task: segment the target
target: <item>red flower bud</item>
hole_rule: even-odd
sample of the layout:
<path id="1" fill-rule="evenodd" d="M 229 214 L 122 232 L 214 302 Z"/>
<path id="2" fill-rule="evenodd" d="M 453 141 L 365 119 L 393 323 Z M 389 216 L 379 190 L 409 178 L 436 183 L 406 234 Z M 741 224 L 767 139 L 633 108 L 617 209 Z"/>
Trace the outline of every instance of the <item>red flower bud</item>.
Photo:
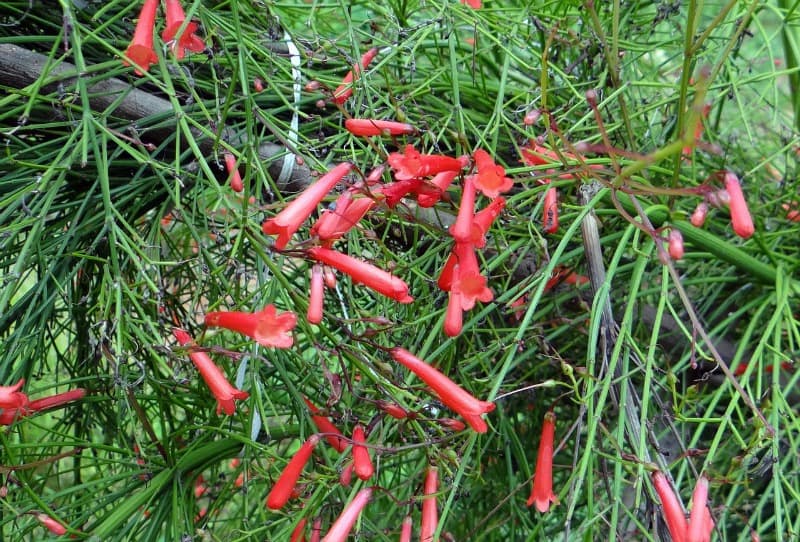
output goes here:
<path id="1" fill-rule="evenodd" d="M 351 530 L 362 510 L 371 498 L 372 488 L 366 488 L 359 491 L 352 501 L 348 504 L 334 523 L 329 531 L 321 542 L 345 542 Z"/>
<path id="2" fill-rule="evenodd" d="M 548 511 L 551 503 L 558 503 L 558 498 L 553 492 L 552 472 L 553 466 L 555 416 L 552 410 L 545 414 L 538 451 L 536 468 L 531 493 L 526 503 L 529 508 L 533 504 L 538 511 L 543 513 Z"/>
<path id="3" fill-rule="evenodd" d="M 422 506 L 420 537 L 420 542 L 433 542 L 435 532 L 438 526 L 438 515 L 436 494 L 438 491 L 438 471 L 436 467 L 430 466 L 428 469 L 424 485 L 424 496 Z"/>
<path id="4" fill-rule="evenodd" d="M 366 119 L 347 119 L 345 122 L 345 128 L 351 133 L 355 135 L 364 137 L 390 135 L 392 136 L 416 133 L 416 128 L 410 124 L 393 121 Z"/>
<path id="5" fill-rule="evenodd" d="M 741 237 L 746 239 L 753 235 L 754 231 L 754 227 L 752 219 L 737 176 L 730 172 L 725 172 L 724 177 L 726 189 L 730 197 L 729 204 L 732 226 L 736 234 Z"/>
<path id="6" fill-rule="evenodd" d="M 266 502 L 266 506 L 274 510 L 278 510 L 284 506 L 291 496 L 304 467 L 310 458 L 314 448 L 319 440 L 319 435 L 311 435 L 301 446 L 287 464 L 268 496 Z"/>
<path id="7" fill-rule="evenodd" d="M 355 472 L 358 477 L 363 480 L 368 480 L 374 473 L 374 467 L 368 451 L 367 447 L 363 445 L 366 441 L 364 430 L 361 425 L 356 425 L 353 432 L 353 457 L 355 468 Z"/>

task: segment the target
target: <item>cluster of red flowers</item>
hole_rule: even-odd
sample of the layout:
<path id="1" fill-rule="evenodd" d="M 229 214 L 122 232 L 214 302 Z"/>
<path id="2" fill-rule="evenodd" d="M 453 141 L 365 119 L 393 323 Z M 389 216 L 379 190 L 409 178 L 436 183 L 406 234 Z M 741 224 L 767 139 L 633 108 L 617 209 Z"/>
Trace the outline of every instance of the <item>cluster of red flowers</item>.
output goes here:
<path id="1" fill-rule="evenodd" d="M 139 16 L 132 41 L 126 51 L 123 62 L 126 66 L 132 63 L 136 74 L 141 75 L 149 70 L 150 65 L 157 63 L 158 59 L 154 46 L 155 19 L 160 0 L 144 0 Z M 169 44 L 176 58 L 180 59 L 184 58 L 186 50 L 193 52 L 202 52 L 205 48 L 205 44 L 201 38 L 195 34 L 198 26 L 196 22 L 191 21 L 187 22 L 180 0 L 166 0 L 166 25 L 161 35 L 165 43 Z M 183 32 L 178 33 L 183 26 Z"/>

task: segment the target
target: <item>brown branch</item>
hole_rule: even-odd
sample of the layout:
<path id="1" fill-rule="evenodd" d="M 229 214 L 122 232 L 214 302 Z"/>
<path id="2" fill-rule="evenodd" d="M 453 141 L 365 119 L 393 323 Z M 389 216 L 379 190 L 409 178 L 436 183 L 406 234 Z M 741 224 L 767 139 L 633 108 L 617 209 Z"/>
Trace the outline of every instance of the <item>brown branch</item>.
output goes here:
<path id="1" fill-rule="evenodd" d="M 162 116 L 171 120 L 148 128 L 138 135 L 143 141 L 159 144 L 173 136 L 177 132 L 173 104 L 169 101 L 134 87 L 121 79 L 109 78 L 88 84 L 89 103 L 94 111 L 110 111 L 118 118 L 136 123 L 151 117 Z M 43 85 L 37 90 L 41 94 L 51 94 L 75 87 L 80 74 L 75 66 L 67 62 L 53 63 L 49 56 L 12 44 L 0 44 L 0 85 L 21 90 L 36 84 L 44 77 Z M 311 171 L 305 164 L 293 159 L 291 173 L 285 178 L 281 178 L 284 156 L 289 152 L 285 147 L 271 143 L 262 143 L 257 151 L 261 160 L 270 161 L 268 171 L 280 190 L 299 191 L 311 182 Z M 193 136 L 203 154 L 207 157 L 213 155 L 218 141 L 193 131 Z M 23 124 L 28 119 L 20 119 Z"/>

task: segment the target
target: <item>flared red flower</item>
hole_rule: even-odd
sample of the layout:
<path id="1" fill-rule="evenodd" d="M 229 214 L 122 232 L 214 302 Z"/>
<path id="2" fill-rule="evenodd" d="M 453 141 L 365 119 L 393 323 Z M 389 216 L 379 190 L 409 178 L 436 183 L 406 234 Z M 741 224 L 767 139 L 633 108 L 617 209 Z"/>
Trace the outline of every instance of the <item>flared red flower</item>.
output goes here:
<path id="1" fill-rule="evenodd" d="M 276 510 L 282 508 L 291 497 L 300 476 L 304 468 L 311 456 L 314 448 L 318 442 L 320 437 L 316 434 L 310 436 L 301 446 L 287 464 L 269 494 L 266 500 L 266 506 L 271 509 Z"/>
<path id="2" fill-rule="evenodd" d="M 222 371 L 205 352 L 190 350 L 189 354 L 190 358 L 208 387 L 217 400 L 217 415 L 223 410 L 227 416 L 235 413 L 235 400 L 243 400 L 249 398 L 249 393 L 235 388 L 230 384 Z M 180 345 L 192 345 L 193 340 L 186 331 L 176 328 L 172 332 Z"/>
<path id="3" fill-rule="evenodd" d="M 412 303 L 414 298 L 408 295 L 408 285 L 401 279 L 373 265 L 340 252 L 322 247 L 313 247 L 308 250 L 308 255 L 315 260 L 330 266 L 348 275 L 355 281 L 361 283 L 379 293 L 402 303 Z"/>
<path id="4" fill-rule="evenodd" d="M 205 48 L 205 44 L 203 40 L 195 34 L 198 26 L 196 22 L 188 22 L 180 36 L 175 36 L 185 20 L 185 13 L 181 5 L 180 0 L 166 0 L 166 26 L 162 33 L 162 38 L 166 43 L 170 44 L 174 55 L 178 59 L 184 58 L 186 49 L 192 52 L 202 52 Z"/>
<path id="5" fill-rule="evenodd" d="M 436 494 L 438 491 L 438 468 L 430 466 L 427 471 L 423 489 L 424 495 L 422 505 L 420 535 L 420 542 L 433 542 L 435 532 L 438 526 L 438 515 Z"/>
<path id="6" fill-rule="evenodd" d="M 295 327 L 297 320 L 295 313 L 290 311 L 278 313 L 274 305 L 269 304 L 262 311 L 251 313 L 236 311 L 230 311 L 210 312 L 205 315 L 205 325 L 209 327 L 222 327 L 240 333 L 253 339 L 263 346 L 281 348 L 290 348 L 293 344 L 293 338 L 289 332 Z"/>
<path id="7" fill-rule="evenodd" d="M 558 498 L 553 492 L 553 484 L 552 477 L 555 423 L 555 414 L 549 410 L 545 415 L 542 429 L 542 433 L 539 445 L 536 466 L 531 493 L 526 503 L 529 508 L 533 504 L 538 511 L 543 513 L 548 511 L 551 503 L 558 503 Z"/>
<path id="8" fill-rule="evenodd" d="M 155 18 L 159 0 L 144 0 L 139 16 L 132 41 L 126 51 L 126 55 L 127 59 L 123 59 L 123 65 L 128 66 L 132 64 L 128 59 L 134 63 L 136 75 L 143 75 L 143 73 L 148 71 L 150 65 L 157 63 L 158 58 L 153 46 L 154 40 Z"/>
<path id="9" fill-rule="evenodd" d="M 0 386 L 0 408 L 7 409 L 14 409 L 26 406 L 29 401 L 27 395 L 24 393 L 19 391 L 25 383 L 25 379 L 20 379 L 16 384 L 9 386 Z"/>
<path id="10" fill-rule="evenodd" d="M 444 171 L 460 171 L 464 165 L 463 161 L 452 157 L 441 155 L 434 155 L 422 154 L 409 144 L 404 149 L 402 153 L 390 153 L 388 157 L 388 162 L 394 173 L 396 180 L 404 180 L 435 175 Z"/>
<path id="11" fill-rule="evenodd" d="M 505 169 L 501 166 L 497 165 L 489 154 L 482 149 L 478 149 L 472 154 L 476 164 L 477 174 L 474 176 L 476 188 L 488 198 L 496 198 L 501 193 L 507 192 L 513 185 L 513 180 L 505 175 Z"/>
<path id="12" fill-rule="evenodd" d="M 453 270 L 453 276 L 450 291 L 459 296 L 462 310 L 467 311 L 472 309 L 477 301 L 487 303 L 493 300 L 493 292 L 487 287 L 487 278 L 481 275 L 473 244 L 467 243 L 457 243 L 454 250 L 457 263 Z"/>
<path id="13" fill-rule="evenodd" d="M 277 215 L 265 221 L 262 225 L 262 231 L 268 235 L 279 235 L 274 246 L 280 250 L 285 248 L 291 237 L 316 208 L 319 203 L 352 168 L 352 164 L 346 162 L 336 166 L 303 191 L 297 198 L 288 204 L 286 208 Z"/>
<path id="14" fill-rule="evenodd" d="M 322 542 L 345 542 L 347 539 L 361 512 L 371 498 L 372 492 L 372 488 L 366 488 L 359 491 L 353 499 L 344 509 L 331 528 L 322 540 Z"/>
<path id="15" fill-rule="evenodd" d="M 479 400 L 463 389 L 445 375 L 408 351 L 400 347 L 391 348 L 390 353 L 393 359 L 411 371 L 432 389 L 446 406 L 461 415 L 472 428 L 480 433 L 485 433 L 488 429 L 486 422 L 481 418 L 482 414 L 490 412 L 496 408 L 494 403 Z"/>

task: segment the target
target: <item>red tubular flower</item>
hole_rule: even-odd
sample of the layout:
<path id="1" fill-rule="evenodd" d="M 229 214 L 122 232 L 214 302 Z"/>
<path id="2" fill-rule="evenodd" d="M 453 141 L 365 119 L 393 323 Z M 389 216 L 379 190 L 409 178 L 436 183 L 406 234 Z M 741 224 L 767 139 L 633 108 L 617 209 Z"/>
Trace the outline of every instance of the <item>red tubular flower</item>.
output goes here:
<path id="1" fill-rule="evenodd" d="M 476 193 L 476 183 L 474 174 L 465 178 L 459 209 L 455 223 L 448 229 L 451 236 L 455 239 L 457 243 L 471 243 L 475 238 L 480 236 L 477 226 L 473 225 L 474 217 L 474 209 Z"/>
<path id="2" fill-rule="evenodd" d="M 493 293 L 487 286 L 487 279 L 480 274 L 477 258 L 473 245 L 468 243 L 457 243 L 454 251 L 456 255 L 458 265 L 453 269 L 453 278 L 450 291 L 460 295 L 461 306 L 462 310 L 467 311 L 472 309 L 478 300 L 484 303 L 492 301 Z"/>
<path id="3" fill-rule="evenodd" d="M 405 419 L 409 417 L 409 413 L 403 408 L 396 403 L 392 403 L 382 400 L 377 400 L 376 405 L 382 410 L 387 413 L 391 416 L 396 419 Z"/>
<path id="4" fill-rule="evenodd" d="M 652 481 L 655 489 L 658 494 L 663 506 L 663 512 L 669 532 L 674 542 L 686 542 L 688 537 L 686 537 L 688 526 L 682 507 L 677 497 L 664 474 L 659 471 L 652 472 Z"/>
<path id="5" fill-rule="evenodd" d="M 349 256 L 340 252 L 320 247 L 308 248 L 308 255 L 315 260 L 330 266 L 350 276 L 357 282 L 361 283 L 383 295 L 403 303 L 412 303 L 414 298 L 408 295 L 408 285 L 401 279 L 373 265 Z"/>
<path id="6" fill-rule="evenodd" d="M 739 236 L 746 239 L 753 235 L 754 231 L 754 227 L 752 219 L 737 176 L 730 172 L 725 172 L 724 177 L 725 186 L 729 196 L 729 205 L 733 230 Z"/>
<path id="7" fill-rule="evenodd" d="M 345 128 L 354 135 L 364 137 L 389 135 L 393 136 L 407 134 L 413 134 L 417 132 L 416 128 L 410 124 L 393 121 L 366 119 L 347 119 L 345 122 Z"/>
<path id="8" fill-rule="evenodd" d="M 552 470 L 554 444 L 555 416 L 552 410 L 545 414 L 539 446 L 535 473 L 531 493 L 526 503 L 529 508 L 533 504 L 538 511 L 543 513 L 548 511 L 551 503 L 558 503 L 558 497 L 553 493 Z"/>
<path id="9" fill-rule="evenodd" d="M 217 415 L 222 411 L 227 415 L 232 415 L 235 411 L 235 399 L 242 400 L 249 398 L 249 393 L 235 388 L 230 384 L 221 370 L 205 352 L 195 351 L 190 351 L 189 356 L 208 387 L 217 400 Z M 176 328 L 172 332 L 180 345 L 189 345 L 194 342 L 186 331 Z"/>
<path id="10" fill-rule="evenodd" d="M 134 63 L 136 75 L 143 75 L 143 73 L 148 71 L 150 65 L 157 63 L 158 59 L 153 46 L 154 36 L 155 18 L 159 0 L 144 0 L 139 16 L 132 41 L 127 49 L 125 54 L 128 59 Z M 125 58 L 122 63 L 127 67 L 132 64 Z"/>
<path id="11" fill-rule="evenodd" d="M 461 3 L 469 6 L 470 8 L 475 9 L 480 9 L 482 5 L 482 0 L 461 0 Z"/>
<path id="12" fill-rule="evenodd" d="M 692 225 L 699 228 L 703 226 L 708 212 L 708 204 L 704 202 L 700 202 L 696 207 L 691 216 L 690 221 Z"/>
<path id="13" fill-rule="evenodd" d="M 461 415 L 473 429 L 480 433 L 484 433 L 488 430 L 488 426 L 482 418 L 481 414 L 493 411 L 495 407 L 494 403 L 479 400 L 464 390 L 442 373 L 403 348 L 396 347 L 391 349 L 390 353 L 394 360 L 406 367 L 429 386 L 439 397 L 442 402 L 451 409 Z"/>
<path id="14" fill-rule="evenodd" d="M 323 313 L 323 308 L 324 286 L 322 265 L 313 265 L 311 271 L 310 296 L 307 314 L 307 320 L 311 323 L 318 324 L 322 321 Z"/>
<path id="15" fill-rule="evenodd" d="M 307 519 L 303 518 L 298 523 L 292 533 L 290 537 L 290 542 L 305 542 L 305 535 L 304 531 L 307 523 Z"/>
<path id="16" fill-rule="evenodd" d="M 338 165 L 320 178 L 306 189 L 282 211 L 277 215 L 265 221 L 262 225 L 262 231 L 269 235 L 277 234 L 278 238 L 275 242 L 275 247 L 280 250 L 285 248 L 292 235 L 311 214 L 319 203 L 352 168 L 352 164 L 346 162 Z"/>
<path id="17" fill-rule="evenodd" d="M 46 397 L 32 401 L 20 407 L 4 409 L 0 416 L 0 425 L 9 425 L 18 419 L 40 412 L 52 409 L 83 398 L 87 391 L 81 388 L 76 389 Z"/>
<path id="18" fill-rule="evenodd" d="M 322 516 L 316 517 L 312 526 L 311 538 L 310 538 L 309 542 L 320 542 L 321 533 L 322 529 Z"/>
<path id="19" fill-rule="evenodd" d="M 194 22 L 190 22 L 186 25 L 182 34 L 176 38 L 176 34 L 185 21 L 185 14 L 180 2 L 180 0 L 166 0 L 166 26 L 162 33 L 162 39 L 167 43 L 171 43 L 171 48 L 177 59 L 184 58 L 186 49 L 193 52 L 202 52 L 205 48 L 205 43 L 199 36 L 195 35 L 198 25 Z"/>
<path id="20" fill-rule="evenodd" d="M 283 507 L 290 498 L 300 476 L 304 468 L 311 456 L 314 448 L 318 442 L 320 437 L 316 434 L 310 436 L 301 446 L 287 464 L 281 474 L 268 496 L 266 502 L 266 506 L 271 509 L 277 510 Z"/>
<path id="21" fill-rule="evenodd" d="M 356 75 L 360 76 L 361 72 L 365 70 L 379 52 L 377 48 L 371 48 L 361 56 L 360 63 L 354 64 L 352 70 L 343 78 L 342 82 L 335 90 L 333 94 L 335 103 L 341 105 L 352 95 L 353 91 L 352 83 Z"/>
<path id="22" fill-rule="evenodd" d="M 325 210 L 318 221 L 314 225 L 311 230 L 311 234 L 317 236 L 325 246 L 331 246 L 335 240 L 340 238 L 357 224 L 376 203 L 373 199 L 365 197 L 353 199 L 353 193 L 348 190 L 340 195 L 337 199 L 332 208 Z"/>
<path id="23" fill-rule="evenodd" d="M 304 397 L 305 402 L 312 414 L 311 417 L 319 432 L 325 434 L 324 437 L 329 444 L 340 453 L 345 451 L 348 447 L 348 443 L 339 429 L 326 417 L 319 414 L 319 410 L 308 398 Z"/>
<path id="24" fill-rule="evenodd" d="M 709 542 L 714 527 L 714 523 L 707 505 L 708 496 L 709 482 L 705 475 L 701 475 L 696 483 L 692 498 L 692 507 L 687 528 L 687 542 Z"/>
<path id="25" fill-rule="evenodd" d="M 420 207 L 431 207 L 437 203 L 441 198 L 443 194 L 458 175 L 459 171 L 444 171 L 437 174 L 428 182 L 428 186 L 433 189 L 418 193 L 417 202 Z"/>
<path id="26" fill-rule="evenodd" d="M 435 495 L 438 490 L 438 471 L 436 467 L 430 466 L 427 472 L 424 484 L 424 496 L 422 505 L 420 538 L 420 542 L 433 542 L 435 533 L 438 526 L 438 521 L 437 500 Z"/>
<path id="27" fill-rule="evenodd" d="M 269 304 L 261 311 L 253 313 L 234 311 L 208 312 L 205 316 L 205 325 L 209 327 L 222 327 L 245 335 L 255 340 L 263 346 L 281 348 L 290 348 L 293 343 L 293 339 L 289 332 L 295 327 L 297 320 L 295 313 L 290 311 L 278 313 L 274 305 Z"/>
<path id="28" fill-rule="evenodd" d="M 557 189 L 551 185 L 545 193 L 543 208 L 543 220 L 542 229 L 547 233 L 553 234 L 558 230 L 559 222 L 558 199 Z"/>
<path id="29" fill-rule="evenodd" d="M 351 530 L 362 510 L 371 498 L 372 488 L 366 488 L 359 491 L 352 501 L 348 504 L 334 523 L 331 528 L 322 540 L 322 542 L 345 542 L 348 537 Z"/>
<path id="30" fill-rule="evenodd" d="M 353 457 L 356 475 L 362 480 L 368 480 L 374 473 L 374 467 L 367 448 L 365 445 L 366 439 L 364 428 L 360 425 L 356 425 L 353 431 Z"/>
<path id="31" fill-rule="evenodd" d="M 419 178 L 412 178 L 389 183 L 383 185 L 374 189 L 374 193 L 384 195 L 383 201 L 389 208 L 393 208 L 405 197 L 411 194 L 415 194 L 419 192 L 423 185 L 423 180 Z"/>
<path id="32" fill-rule="evenodd" d="M 460 171 L 464 165 L 463 161 L 449 156 L 421 154 L 410 144 L 405 147 L 403 153 L 390 153 L 387 160 L 390 166 L 395 173 L 396 180 L 406 180 L 421 177 L 431 176 L 446 171 Z"/>
<path id="33" fill-rule="evenodd" d="M 495 163 L 491 156 L 485 151 L 481 149 L 477 149 L 473 155 L 476 165 L 477 173 L 475 176 L 476 188 L 482 192 L 486 197 L 495 198 L 501 193 L 507 192 L 513 185 L 513 181 L 510 177 L 505 177 L 505 169 Z"/>
<path id="34" fill-rule="evenodd" d="M 448 302 L 443 327 L 445 334 L 450 337 L 455 337 L 461 334 L 463 326 L 462 295 L 451 290 L 448 297 Z M 458 266 L 456 266 L 455 273 L 458 273 Z"/>
<path id="35" fill-rule="evenodd" d="M 474 215 L 473 223 L 477 228 L 480 233 L 477 238 L 473 238 L 473 242 L 476 248 L 483 248 L 486 243 L 486 235 L 495 219 L 500 215 L 505 206 L 506 200 L 501 195 L 491 201 L 490 204 L 479 211 Z"/>
<path id="36" fill-rule="evenodd" d="M 59 536 L 66 534 L 67 529 L 56 520 L 44 513 L 36 513 L 35 515 L 38 521 L 52 533 Z"/>
<path id="37" fill-rule="evenodd" d="M 24 393 L 19 391 L 25 383 L 25 379 L 20 379 L 16 384 L 9 386 L 0 386 L 0 408 L 9 409 L 14 409 L 26 406 L 29 401 L 27 395 Z"/>
<path id="38" fill-rule="evenodd" d="M 224 156 L 227 171 L 229 175 L 229 183 L 232 189 L 236 192 L 242 192 L 244 187 L 242 179 L 236 164 L 236 157 L 232 154 L 225 151 Z"/>
<path id="39" fill-rule="evenodd" d="M 399 542 L 411 542 L 412 534 L 413 522 L 411 516 L 406 516 L 402 522 L 401 531 Z"/>
<path id="40" fill-rule="evenodd" d="M 668 237 L 668 250 L 670 257 L 674 260 L 679 260 L 683 258 L 684 254 L 684 247 L 682 234 L 678 229 L 671 228 Z"/>

